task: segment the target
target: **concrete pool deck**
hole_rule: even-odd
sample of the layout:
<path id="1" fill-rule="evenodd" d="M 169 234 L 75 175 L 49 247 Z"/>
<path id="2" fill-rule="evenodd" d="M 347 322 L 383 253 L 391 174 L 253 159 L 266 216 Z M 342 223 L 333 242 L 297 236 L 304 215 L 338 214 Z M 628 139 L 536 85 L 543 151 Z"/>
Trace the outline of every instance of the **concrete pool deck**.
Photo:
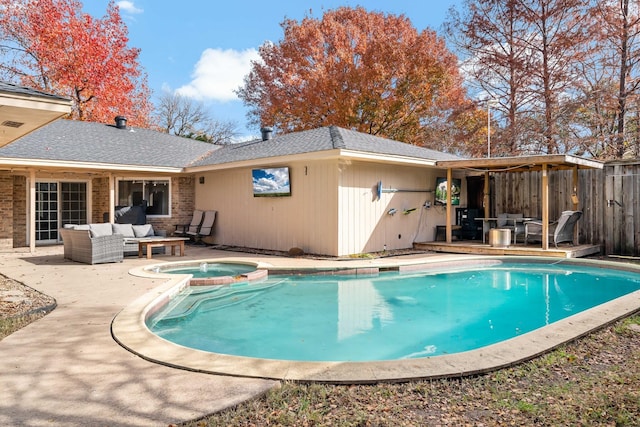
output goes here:
<path id="1" fill-rule="evenodd" d="M 0 273 L 56 298 L 58 306 L 52 313 L 0 341 L 0 358 L 4 364 L 0 380 L 3 398 L 0 402 L 0 425 L 94 425 L 127 426 L 163 425 L 195 419 L 255 397 L 280 384 L 277 380 L 209 374 L 170 367 L 165 365 L 187 366 L 191 369 L 228 374 L 336 382 L 367 382 L 403 378 L 437 377 L 468 372 L 483 372 L 497 366 L 506 366 L 536 355 L 543 348 L 559 344 L 640 309 L 640 293 L 635 293 L 604 305 L 584 316 L 574 316 L 556 328 L 548 329 L 526 342 L 512 343 L 492 355 L 487 353 L 463 354 L 408 361 L 379 363 L 375 368 L 354 363 L 325 364 L 310 366 L 288 362 L 277 362 L 270 373 L 252 360 L 244 362 L 201 352 L 180 353 L 183 349 L 146 335 L 140 321 L 147 303 L 176 285 L 165 277 L 139 273 L 142 267 L 165 262 L 220 259 L 252 260 L 283 269 L 350 267 L 367 268 L 372 266 L 440 262 L 449 259 L 461 259 L 460 255 L 413 255 L 372 260 L 324 261 L 301 258 L 282 258 L 214 250 L 209 248 L 188 246 L 185 257 L 156 256 L 151 260 L 126 257 L 123 263 L 86 265 L 63 260 L 61 246 L 38 249 L 36 253 L 3 253 L 0 257 Z M 117 339 L 145 357 L 157 359 L 162 363 L 152 363 L 121 347 L 111 336 L 110 330 L 114 317 L 120 313 L 113 325 Z M 221 370 L 225 365 L 230 371 Z"/>

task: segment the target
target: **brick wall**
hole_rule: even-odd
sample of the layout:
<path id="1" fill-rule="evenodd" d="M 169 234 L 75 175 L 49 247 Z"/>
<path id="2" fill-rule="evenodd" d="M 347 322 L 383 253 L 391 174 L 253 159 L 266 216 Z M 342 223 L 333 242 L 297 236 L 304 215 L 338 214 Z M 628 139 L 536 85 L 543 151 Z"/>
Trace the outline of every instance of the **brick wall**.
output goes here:
<path id="1" fill-rule="evenodd" d="M 27 246 L 27 178 L 23 176 L 5 175 L 0 174 L 0 250 Z M 148 219 L 155 229 L 164 230 L 169 236 L 173 233 L 176 224 L 185 224 L 190 222 L 195 203 L 195 180 L 193 176 L 172 177 L 172 193 L 171 197 L 172 203 L 172 218 Z M 92 179 L 92 207 L 89 220 L 93 223 L 103 223 L 103 214 L 109 212 L 109 181 L 106 177 Z"/>
<path id="2" fill-rule="evenodd" d="M 163 230 L 169 235 L 173 233 L 176 224 L 188 224 L 191 220 L 195 203 L 195 180 L 193 176 L 179 176 L 171 178 L 171 218 L 149 218 L 148 222 L 154 226 L 154 229 Z"/>
<path id="3" fill-rule="evenodd" d="M 27 246 L 27 195 L 28 191 L 27 184 L 27 178 L 24 176 L 16 176 L 13 177 L 13 247 L 23 247 Z"/>
<path id="4" fill-rule="evenodd" d="M 89 223 L 104 223 L 104 214 L 109 212 L 109 180 L 107 176 L 102 178 L 92 178 L 92 211 L 90 212 Z"/>
<path id="5" fill-rule="evenodd" d="M 13 177 L 10 175 L 0 175 L 0 250 L 13 248 L 13 188 Z"/>
<path id="6" fill-rule="evenodd" d="M 164 230 L 169 236 L 173 233 L 176 224 L 185 224 L 190 222 L 194 207 L 195 201 L 195 181 L 193 176 L 175 176 L 171 178 L 171 218 L 148 218 L 148 222 L 152 224 L 156 230 Z M 103 222 L 103 214 L 109 212 L 109 193 L 108 178 L 94 178 L 92 181 L 92 203 L 91 222 L 96 223 Z"/>

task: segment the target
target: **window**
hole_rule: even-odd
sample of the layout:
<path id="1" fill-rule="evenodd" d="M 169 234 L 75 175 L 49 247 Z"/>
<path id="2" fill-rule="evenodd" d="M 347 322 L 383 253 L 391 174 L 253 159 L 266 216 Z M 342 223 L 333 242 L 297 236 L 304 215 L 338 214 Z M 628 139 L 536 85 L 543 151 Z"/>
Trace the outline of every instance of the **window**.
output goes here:
<path id="1" fill-rule="evenodd" d="M 140 179 L 134 180 L 126 179 L 118 180 L 117 203 L 118 206 L 138 206 L 146 203 L 147 209 L 146 211 L 147 215 L 166 216 L 170 215 L 169 207 L 170 205 L 170 180 L 166 179 L 160 179 L 146 180 Z"/>

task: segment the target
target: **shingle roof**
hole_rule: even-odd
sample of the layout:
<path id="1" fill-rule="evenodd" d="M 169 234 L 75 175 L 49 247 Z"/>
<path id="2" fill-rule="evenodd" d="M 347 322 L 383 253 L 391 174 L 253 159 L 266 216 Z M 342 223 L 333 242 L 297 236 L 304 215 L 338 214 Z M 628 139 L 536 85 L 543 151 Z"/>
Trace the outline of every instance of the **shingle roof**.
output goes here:
<path id="1" fill-rule="evenodd" d="M 27 135 L 0 149 L 0 157 L 52 161 L 50 160 L 77 162 L 100 163 L 119 165 L 169 167 L 182 168 L 188 166 L 194 161 L 221 147 L 219 146 L 186 138 L 179 137 L 147 129 L 136 128 L 118 129 L 114 125 L 68 120 L 58 120 Z"/>
<path id="2" fill-rule="evenodd" d="M 69 120 L 58 120 L 0 149 L 0 158 L 30 159 L 35 160 L 98 163 L 117 165 L 184 168 L 189 167 L 201 167 L 273 157 L 279 157 L 340 149 L 373 154 L 399 156 L 433 161 L 461 159 L 456 156 L 334 126 L 280 135 L 266 141 L 258 140 L 221 146 L 171 135 L 147 129 L 135 128 L 119 129 L 113 125 Z"/>
<path id="3" fill-rule="evenodd" d="M 26 96 L 35 97 L 47 98 L 59 100 L 68 100 L 68 98 L 63 97 L 47 93 L 30 88 L 16 85 L 8 82 L 0 81 L 0 92 L 15 94 Z"/>
<path id="4" fill-rule="evenodd" d="M 339 149 L 368 153 L 409 157 L 428 160 L 455 160 L 460 158 L 454 155 L 433 150 L 334 126 L 280 135 L 267 141 L 258 140 L 228 145 L 191 165 L 192 166 L 201 166 L 216 165 L 240 161 L 253 160 L 264 158 L 284 156 Z"/>

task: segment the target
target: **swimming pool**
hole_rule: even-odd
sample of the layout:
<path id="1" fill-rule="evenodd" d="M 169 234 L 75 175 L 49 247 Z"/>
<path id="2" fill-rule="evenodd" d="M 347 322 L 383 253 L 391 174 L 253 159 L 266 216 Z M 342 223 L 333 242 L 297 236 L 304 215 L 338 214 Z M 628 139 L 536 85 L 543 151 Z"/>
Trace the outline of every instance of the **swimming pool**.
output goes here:
<path id="1" fill-rule="evenodd" d="M 389 272 L 362 277 L 353 275 L 307 276 L 294 275 L 276 276 L 257 283 L 222 287 L 187 287 L 161 310 L 148 319 L 147 326 L 160 337 L 180 345 L 205 351 L 257 358 L 308 361 L 361 361 L 392 360 L 450 354 L 472 350 L 513 338 L 640 289 L 640 277 L 637 273 L 575 265 L 511 262 L 497 262 L 481 266 L 458 267 L 453 271 L 430 271 L 408 274 Z"/>
<path id="2" fill-rule="evenodd" d="M 145 359 L 175 367 L 217 374 L 254 377 L 337 383 L 368 383 L 469 375 L 487 372 L 527 360 L 623 317 L 628 316 L 640 310 L 640 291 L 635 291 L 553 322 L 556 312 L 563 311 L 581 303 L 581 294 L 563 284 L 556 287 L 555 280 L 550 280 L 546 290 L 547 294 L 556 296 L 554 301 L 543 298 L 543 304 L 549 304 L 543 315 L 545 325 L 526 333 L 520 326 L 510 327 L 515 336 L 473 350 L 450 353 L 445 351 L 436 355 L 430 342 L 424 342 L 417 352 L 409 350 L 400 357 L 423 352 L 404 359 L 357 362 L 351 361 L 301 361 L 238 356 L 190 348 L 170 342 L 151 332 L 147 326 L 159 319 L 158 315 L 182 297 L 181 292 L 189 287 L 188 277 L 176 277 L 133 302 L 114 318 L 112 325 L 112 336 L 124 347 Z M 349 267 L 359 280 L 373 281 L 373 287 L 395 314 L 397 306 L 414 304 L 409 295 L 389 296 L 386 290 L 378 291 L 376 281 L 385 274 L 375 277 L 375 272 L 391 271 L 406 278 L 425 271 L 448 270 L 451 275 L 462 269 L 483 269 L 487 266 L 512 262 L 591 267 L 608 282 L 610 273 L 616 275 L 618 271 L 628 271 L 635 275 L 640 274 L 640 269 L 631 265 L 578 259 L 562 260 L 544 258 L 490 257 L 440 254 L 420 256 L 401 259 L 379 259 L 342 262 L 295 260 L 275 257 L 259 267 L 270 270 L 272 280 L 279 271 L 320 270 Z M 365 321 L 352 322 L 360 315 L 345 309 L 339 317 L 345 320 L 352 316 L 351 327 L 342 330 L 341 337 L 348 341 L 360 334 L 353 335 L 353 324 L 359 324 L 357 330 L 387 324 L 388 312 L 375 309 L 377 314 Z M 531 284 L 524 286 L 510 270 L 519 266 L 510 266 L 497 273 L 510 278 L 488 292 L 513 293 L 528 286 L 529 292 L 535 287 Z M 130 274 L 155 276 L 145 268 Z M 480 322 L 486 326 L 500 329 L 492 317 L 491 322 Z M 368 300 L 361 296 L 347 297 L 370 305 Z M 281 285 L 274 285 L 272 290 L 267 289 L 257 292 L 269 294 Z M 222 323 L 209 325 L 210 329 L 219 329 Z M 498 304 L 495 295 L 487 300 Z M 254 329 L 260 329 L 259 322 L 253 322 Z M 243 287 L 240 283 L 223 288 Z M 510 313 L 503 313 L 500 318 L 510 317 Z M 401 331 L 393 339 L 402 337 Z M 315 309 L 316 303 L 308 311 Z"/>

